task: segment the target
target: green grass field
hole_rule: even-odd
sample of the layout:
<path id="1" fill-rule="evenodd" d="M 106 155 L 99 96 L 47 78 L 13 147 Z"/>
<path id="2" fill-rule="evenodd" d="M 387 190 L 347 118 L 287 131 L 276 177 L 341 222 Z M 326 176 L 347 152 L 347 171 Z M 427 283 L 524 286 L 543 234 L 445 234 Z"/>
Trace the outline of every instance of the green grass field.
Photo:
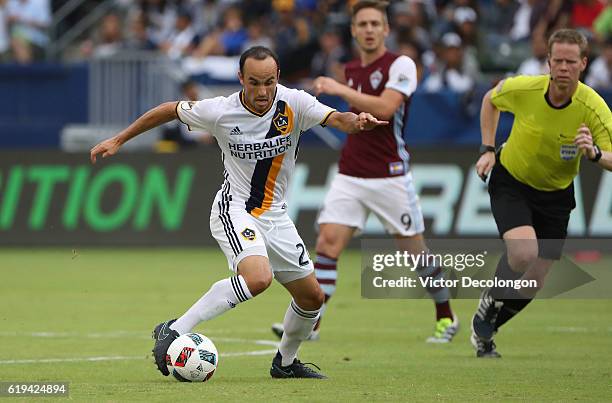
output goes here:
<path id="1" fill-rule="evenodd" d="M 151 357 L 150 331 L 157 322 L 182 314 L 214 281 L 229 275 L 223 255 L 217 250 L 108 249 L 102 250 L 1 249 L 0 254 L 0 381 L 69 381 L 72 400 L 119 401 L 133 400 L 162 401 L 468 401 L 567 401 L 572 400 L 609 401 L 612 397 L 612 300 L 537 300 L 496 337 L 502 360 L 477 360 L 469 343 L 469 322 L 477 300 L 456 300 L 453 305 L 465 325 L 451 345 L 427 345 L 424 341 L 433 328 L 433 310 L 428 300 L 361 300 L 359 279 L 360 259 L 358 252 L 347 253 L 341 260 L 339 287 L 323 322 L 321 340 L 304 344 L 299 358 L 318 364 L 330 380 L 273 380 L 268 375 L 275 339 L 269 329 L 271 323 L 282 319 L 290 297 L 276 282 L 265 294 L 196 329 L 214 340 L 220 352 L 220 364 L 212 381 L 202 384 L 184 384 L 158 374 Z M 611 259 L 597 264 L 610 267 Z"/>

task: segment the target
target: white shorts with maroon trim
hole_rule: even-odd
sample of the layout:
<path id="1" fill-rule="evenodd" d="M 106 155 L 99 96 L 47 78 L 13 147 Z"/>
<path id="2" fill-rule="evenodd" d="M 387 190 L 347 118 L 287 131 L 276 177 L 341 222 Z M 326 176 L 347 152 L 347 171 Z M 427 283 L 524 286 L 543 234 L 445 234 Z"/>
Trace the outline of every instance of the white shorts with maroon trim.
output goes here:
<path id="1" fill-rule="evenodd" d="M 421 207 L 414 186 L 411 172 L 401 176 L 382 178 L 359 178 L 337 173 L 327 194 L 318 218 L 317 224 L 330 223 L 340 224 L 356 228 L 358 233 L 363 229 L 370 212 L 374 213 L 381 222 L 389 234 L 403 236 L 412 236 L 424 232 L 424 223 Z"/>

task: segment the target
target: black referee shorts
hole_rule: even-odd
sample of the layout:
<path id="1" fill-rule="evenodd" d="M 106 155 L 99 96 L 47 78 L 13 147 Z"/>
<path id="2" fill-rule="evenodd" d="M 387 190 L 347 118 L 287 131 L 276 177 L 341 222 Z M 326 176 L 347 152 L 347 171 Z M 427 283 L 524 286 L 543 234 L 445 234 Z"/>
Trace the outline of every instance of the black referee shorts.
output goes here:
<path id="1" fill-rule="evenodd" d="M 498 157 L 497 162 L 491 173 L 488 189 L 490 196 L 491 208 L 501 237 L 510 229 L 522 226 L 532 226 L 538 239 L 539 249 L 538 257 L 554 260 L 559 260 L 562 254 L 563 245 L 567 234 L 567 228 L 571 211 L 575 206 L 573 183 L 566 189 L 555 191 L 541 191 L 516 180 L 501 164 Z"/>

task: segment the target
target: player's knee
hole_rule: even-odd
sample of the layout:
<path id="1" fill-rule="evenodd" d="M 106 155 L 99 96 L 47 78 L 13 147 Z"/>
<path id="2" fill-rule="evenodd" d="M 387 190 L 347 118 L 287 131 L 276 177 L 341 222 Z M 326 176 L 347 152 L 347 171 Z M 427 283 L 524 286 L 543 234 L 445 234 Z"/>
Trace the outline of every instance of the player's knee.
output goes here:
<path id="1" fill-rule="evenodd" d="M 259 256 L 245 258 L 239 265 L 239 272 L 243 277 L 252 295 L 255 296 L 263 292 L 271 285 L 273 277 L 271 268 L 267 260 L 259 257 Z"/>
<path id="2" fill-rule="evenodd" d="M 337 259 L 341 251 L 340 240 L 338 236 L 333 233 L 333 231 L 328 231 L 324 230 L 319 233 L 317 240 L 316 246 L 316 250 L 317 254 L 322 254 L 332 259 Z"/>
<path id="3" fill-rule="evenodd" d="M 271 285 L 273 277 L 271 270 L 261 270 L 256 276 L 252 276 L 247 282 L 249 290 L 253 296 L 257 295 L 261 293 L 267 289 Z"/>
<path id="4" fill-rule="evenodd" d="M 325 295 L 321 289 L 317 287 L 307 294 L 301 295 L 297 298 L 295 300 L 298 306 L 303 309 L 309 311 L 313 311 L 317 310 L 321 308 L 325 300 Z"/>
<path id="5" fill-rule="evenodd" d="M 512 270 L 516 272 L 523 273 L 536 261 L 538 257 L 538 253 L 537 249 L 530 249 L 529 248 L 513 252 L 508 254 L 508 262 Z"/>
<path id="6" fill-rule="evenodd" d="M 325 300 L 325 295 L 321 288 L 318 288 L 316 292 L 314 293 L 312 302 L 315 307 L 314 309 L 319 309 L 324 304 Z"/>

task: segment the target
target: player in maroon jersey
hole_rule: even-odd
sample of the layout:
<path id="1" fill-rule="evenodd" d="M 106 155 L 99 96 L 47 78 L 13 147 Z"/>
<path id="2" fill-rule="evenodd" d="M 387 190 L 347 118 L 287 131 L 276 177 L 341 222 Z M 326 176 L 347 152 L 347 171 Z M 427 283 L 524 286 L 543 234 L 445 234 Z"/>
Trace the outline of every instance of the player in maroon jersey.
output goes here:
<path id="1" fill-rule="evenodd" d="M 403 130 L 407 120 L 410 98 L 417 85 L 416 66 L 410 58 L 389 52 L 383 43 L 389 32 L 386 9 L 388 3 L 374 0 L 359 0 L 352 8 L 351 32 L 358 45 L 360 58 L 348 63 L 345 70 L 346 86 L 329 77 L 318 77 L 313 84 L 317 95 L 324 93 L 341 97 L 349 103 L 353 112 L 369 112 L 378 118 L 391 121 L 388 126 L 378 127 L 369 135 L 349 136 L 341 154 L 338 173 L 333 181 L 318 219 L 320 230 L 317 242 L 315 270 L 317 278 L 328 300 L 335 291 L 337 274 L 336 263 L 341 253 L 354 235 L 362 230 L 370 212 L 374 213 L 383 224 L 387 232 L 395 237 L 400 248 L 415 254 L 429 251 L 423 238 L 424 224 L 421 209 L 409 167 L 410 157 L 403 138 Z M 427 342 L 442 343 L 450 342 L 458 329 L 458 320 L 451 310 L 449 302 L 450 293 L 447 288 L 427 289 L 436 306 L 436 326 L 434 335 L 428 338 Z M 438 279 L 444 277 L 441 268 L 432 265 L 417 268 L 418 276 Z M 309 338 L 318 339 L 319 321 Z M 283 328 L 276 323 L 272 330 L 281 336 Z"/>

